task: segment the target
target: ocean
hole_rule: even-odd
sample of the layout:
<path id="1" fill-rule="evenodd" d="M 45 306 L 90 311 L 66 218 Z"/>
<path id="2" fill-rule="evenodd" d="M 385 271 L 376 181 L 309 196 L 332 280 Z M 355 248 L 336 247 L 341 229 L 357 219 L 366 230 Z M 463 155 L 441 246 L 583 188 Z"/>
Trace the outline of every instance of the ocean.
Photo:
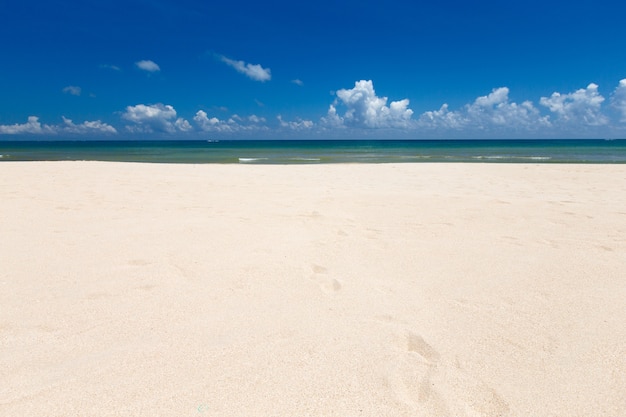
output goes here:
<path id="1" fill-rule="evenodd" d="M 578 140 L 290 140 L 160 141 L 0 141 L 0 163 L 10 161 L 73 161 L 82 160 L 160 163 L 214 163 L 237 164 L 317 164 L 340 163 L 422 163 L 445 162 L 480 163 L 626 163 L 626 140 Z"/>

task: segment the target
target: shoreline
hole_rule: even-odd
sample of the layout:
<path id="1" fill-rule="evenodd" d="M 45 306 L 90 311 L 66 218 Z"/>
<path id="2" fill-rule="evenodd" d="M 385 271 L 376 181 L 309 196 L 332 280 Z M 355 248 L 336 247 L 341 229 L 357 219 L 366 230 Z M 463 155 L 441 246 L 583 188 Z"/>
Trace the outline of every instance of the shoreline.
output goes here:
<path id="1" fill-rule="evenodd" d="M 4 162 L 0 164 L 0 250 L 3 267 L 0 276 L 0 376 L 0 415 L 201 415 L 214 416 L 285 415 L 397 416 L 428 415 L 489 416 L 564 415 L 620 415 L 626 413 L 626 341 L 623 268 L 626 238 L 626 164 L 525 164 L 439 163 L 283 165 L 130 163 L 124 162 Z"/>
<path id="2" fill-rule="evenodd" d="M 12 160 L 99 160 L 149 162 L 196 163 L 301 164 L 305 163 L 322 164 L 349 163 L 473 162 L 499 162 L 522 163 L 526 162 L 557 163 L 599 163 L 626 164 L 626 140 L 562 140 L 332 140 L 322 141 L 308 140 L 222 141 L 211 142 L 201 141 L 148 141 L 20 142 L 0 142 L 0 152 L 3 161 Z"/>

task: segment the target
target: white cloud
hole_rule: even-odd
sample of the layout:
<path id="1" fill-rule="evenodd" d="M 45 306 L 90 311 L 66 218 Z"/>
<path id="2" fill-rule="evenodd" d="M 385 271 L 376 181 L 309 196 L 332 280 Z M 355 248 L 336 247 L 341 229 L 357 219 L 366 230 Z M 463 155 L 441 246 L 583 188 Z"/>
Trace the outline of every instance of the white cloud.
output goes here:
<path id="1" fill-rule="evenodd" d="M 27 123 L 10 125 L 0 125 L 0 134 L 48 134 L 52 135 L 60 133 L 80 134 L 99 133 L 113 134 L 117 133 L 115 128 L 99 120 L 95 121 L 86 121 L 78 125 L 74 124 L 70 119 L 63 117 L 63 124 L 59 125 L 49 125 L 41 124 L 38 117 L 34 116 L 29 116 Z"/>
<path id="2" fill-rule="evenodd" d="M 294 121 L 284 121 L 281 115 L 278 115 L 277 118 L 281 127 L 290 129 L 295 130 L 300 130 L 311 129 L 315 124 L 310 120 L 306 120 L 298 119 Z"/>
<path id="3" fill-rule="evenodd" d="M 101 66 L 100 64 L 100 68 L 105 69 L 109 69 L 115 71 L 121 71 L 121 68 L 115 65 L 106 64 L 102 64 Z"/>
<path id="4" fill-rule="evenodd" d="M 626 122 L 626 79 L 622 79 L 614 91 L 612 95 L 611 100 L 612 106 L 618 110 L 621 114 L 621 122 Z"/>
<path id="5" fill-rule="evenodd" d="M 572 93 L 562 94 L 558 92 L 554 92 L 550 97 L 541 97 L 540 104 L 544 106 L 557 115 L 560 122 L 570 125 L 577 125 L 581 124 L 593 126 L 604 125 L 608 123 L 608 118 L 601 113 L 601 104 L 605 100 L 603 96 L 598 93 L 598 85 L 591 83 L 585 88 L 579 89 Z"/>
<path id="6" fill-rule="evenodd" d="M 491 126 L 500 126 L 508 128 L 530 128 L 538 124 L 543 125 L 549 124 L 548 118 L 541 118 L 538 108 L 537 110 L 530 101 L 525 101 L 520 104 L 514 102 L 510 102 L 508 95 L 510 90 L 506 87 L 502 87 L 491 90 L 493 91 L 488 95 L 479 97 L 470 105 L 466 105 L 466 112 L 470 122 L 478 127 L 483 128 Z"/>
<path id="7" fill-rule="evenodd" d="M 248 116 L 247 118 L 243 118 L 237 115 L 236 114 L 225 120 L 214 117 L 209 118 L 207 113 L 200 109 L 193 118 L 195 122 L 202 131 L 209 132 L 233 132 L 240 131 L 263 130 L 267 130 L 267 126 L 264 125 L 267 119 L 254 115 Z"/>
<path id="8" fill-rule="evenodd" d="M 91 133 L 101 133 L 114 134 L 118 131 L 112 126 L 102 122 L 100 120 L 92 121 L 86 121 L 81 124 L 77 125 L 73 123 L 71 119 L 63 118 L 64 124 L 60 128 L 63 132 L 70 133 L 82 134 Z"/>
<path id="9" fill-rule="evenodd" d="M 63 93 L 72 95 L 76 96 L 80 96 L 81 94 L 81 87 L 77 86 L 68 86 L 62 89 Z"/>
<path id="10" fill-rule="evenodd" d="M 210 131 L 225 132 L 229 132 L 234 130 L 233 126 L 227 122 L 214 117 L 209 118 L 206 112 L 200 109 L 193 118 L 196 123 L 201 130 L 206 132 Z"/>
<path id="11" fill-rule="evenodd" d="M 4 125 L 0 125 L 0 134 L 42 134 L 49 133 L 47 134 L 55 133 L 55 129 L 48 125 L 43 125 L 39 122 L 39 118 L 35 116 L 29 116 L 27 122 L 23 124 Z"/>
<path id="12" fill-rule="evenodd" d="M 291 81 L 292 83 L 297 85 L 299 86 L 303 86 L 304 82 L 299 79 L 295 79 Z"/>
<path id="13" fill-rule="evenodd" d="M 149 60 L 142 60 L 135 63 L 135 64 L 139 69 L 152 73 L 160 71 L 160 66 L 153 61 Z"/>
<path id="14" fill-rule="evenodd" d="M 449 111 L 447 102 L 438 110 L 425 112 L 421 115 L 418 121 L 418 126 L 433 128 L 456 129 L 460 129 L 467 123 L 467 119 L 462 116 L 460 112 L 456 111 Z"/>
<path id="15" fill-rule="evenodd" d="M 411 122 L 412 110 L 408 108 L 409 100 L 405 99 L 391 102 L 387 107 L 387 97 L 377 97 L 371 80 L 361 80 L 356 82 L 353 89 L 342 89 L 336 92 L 337 98 L 330 106 L 326 117 L 322 119 L 324 123 L 334 127 L 343 126 L 374 128 L 409 127 Z M 346 110 L 341 116 L 336 109 L 340 106 Z"/>
<path id="16" fill-rule="evenodd" d="M 186 132 L 193 130 L 193 128 L 190 123 L 186 120 L 182 118 L 177 118 L 174 124 L 174 125 L 179 131 Z"/>
<path id="17" fill-rule="evenodd" d="M 322 123 L 331 127 L 338 128 L 344 128 L 343 119 L 338 114 L 335 105 L 331 104 L 327 112 L 327 116 L 321 118 Z"/>
<path id="18" fill-rule="evenodd" d="M 122 118 L 134 123 L 134 126 L 127 127 L 130 131 L 149 132 L 159 132 L 174 133 L 178 131 L 186 132 L 192 129 L 191 125 L 185 120 L 181 118 L 177 118 L 176 110 L 170 105 L 164 105 L 160 103 L 152 105 L 147 105 L 141 104 L 134 106 L 128 106 L 122 116 Z"/>
<path id="19" fill-rule="evenodd" d="M 271 70 L 268 68 L 264 68 L 258 64 L 254 64 L 246 63 L 240 60 L 239 61 L 233 60 L 224 56 L 220 56 L 221 61 L 232 67 L 237 71 L 245 75 L 254 80 L 262 82 L 269 81 L 271 78 Z"/>
<path id="20" fill-rule="evenodd" d="M 446 129 L 459 130 L 463 129 L 483 131 L 497 129 L 504 129 L 513 131 L 524 130 L 535 130 L 541 127 L 550 126 L 549 118 L 541 115 L 538 109 L 529 101 L 525 101 L 520 104 L 509 101 L 509 88 L 501 87 L 492 90 L 490 94 L 476 98 L 473 103 L 466 105 L 458 111 L 450 111 L 446 103 L 439 110 L 426 112 L 421 115 L 418 121 L 417 126 L 434 129 Z"/>
<path id="21" fill-rule="evenodd" d="M 265 123 L 266 121 L 266 119 L 262 117 L 257 116 L 253 114 L 254 115 L 249 116 L 248 119 L 250 122 L 255 123 Z"/>

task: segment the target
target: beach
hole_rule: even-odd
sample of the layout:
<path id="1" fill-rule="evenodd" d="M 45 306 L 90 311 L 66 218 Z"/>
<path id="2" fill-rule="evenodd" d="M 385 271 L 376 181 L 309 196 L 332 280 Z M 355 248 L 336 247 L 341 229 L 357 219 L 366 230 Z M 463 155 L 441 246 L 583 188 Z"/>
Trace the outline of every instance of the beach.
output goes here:
<path id="1" fill-rule="evenodd" d="M 0 174 L 0 416 L 12 416 L 624 416 L 626 412 L 626 164 L 343 164 L 319 165 L 153 164 L 109 162 L 2 162 Z"/>

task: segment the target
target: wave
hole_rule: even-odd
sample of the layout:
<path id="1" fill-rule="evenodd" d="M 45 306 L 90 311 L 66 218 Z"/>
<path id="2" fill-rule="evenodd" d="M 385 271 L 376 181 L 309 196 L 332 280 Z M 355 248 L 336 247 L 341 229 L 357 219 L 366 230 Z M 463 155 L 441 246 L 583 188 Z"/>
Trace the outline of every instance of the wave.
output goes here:
<path id="1" fill-rule="evenodd" d="M 292 157 L 294 158 L 289 158 L 289 160 L 296 161 L 302 161 L 317 162 L 322 160 L 319 158 L 314 158 L 296 157 Z"/>
<path id="2" fill-rule="evenodd" d="M 430 159 L 435 157 L 437 156 L 429 155 L 399 155 L 398 158 L 403 160 L 424 159 Z"/>
<path id="3" fill-rule="evenodd" d="M 251 163 L 264 160 L 266 160 L 269 158 L 240 158 L 242 157 L 238 158 L 239 163 Z"/>
<path id="4" fill-rule="evenodd" d="M 487 156 L 481 155 L 477 156 L 472 156 L 472 159 L 500 160 L 504 159 L 517 160 L 551 160 L 553 157 L 543 156 L 516 156 L 494 155 L 489 155 Z"/>
<path id="5" fill-rule="evenodd" d="M 473 156 L 472 159 L 489 159 L 487 160 L 496 159 L 504 159 L 511 158 L 508 156 L 504 156 L 498 155 L 486 156 L 481 155 L 477 156 Z"/>

